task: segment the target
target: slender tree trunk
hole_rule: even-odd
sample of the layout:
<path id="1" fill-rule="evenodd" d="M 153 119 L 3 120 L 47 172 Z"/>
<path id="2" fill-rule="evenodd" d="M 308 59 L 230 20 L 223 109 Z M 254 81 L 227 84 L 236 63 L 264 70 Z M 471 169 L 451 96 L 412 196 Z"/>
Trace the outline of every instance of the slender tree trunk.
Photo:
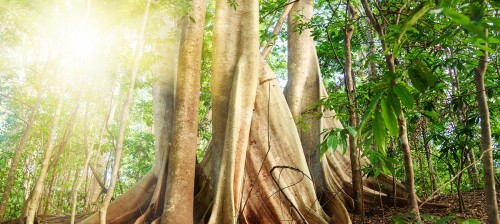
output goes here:
<path id="1" fill-rule="evenodd" d="M 359 117 L 356 105 L 356 86 L 355 77 L 353 73 L 351 47 L 351 41 L 354 30 L 354 25 L 352 25 L 352 21 L 356 20 L 357 18 L 356 12 L 352 4 L 348 1 L 348 6 L 346 10 L 347 17 L 344 32 L 344 45 L 345 57 L 344 76 L 346 89 L 348 100 L 349 124 L 352 127 L 358 127 Z M 363 186 L 361 170 L 360 157 L 357 141 L 358 137 L 349 135 L 349 148 L 352 177 L 354 208 L 356 213 L 361 216 L 363 224 L 364 222 Z M 347 18 L 353 20 L 348 22 Z"/>
<path id="2" fill-rule="evenodd" d="M 56 170 L 58 166 L 60 157 L 61 157 L 63 153 L 67 143 L 69 140 L 72 134 L 76 119 L 80 105 L 79 100 L 80 102 L 80 97 L 78 97 L 77 102 L 78 102 L 69 119 L 67 122 L 65 131 L 62 139 L 57 147 L 57 151 L 55 155 L 53 157 L 49 166 L 49 170 L 51 170 L 51 176 L 49 185 L 45 200 L 45 204 L 44 213 L 45 215 L 48 211 L 49 205 L 51 198 L 54 180 L 54 178 L 56 175 Z"/>
<path id="3" fill-rule="evenodd" d="M 33 190 L 30 195 L 31 200 L 28 201 L 27 212 L 27 224 L 33 224 L 43 191 L 44 185 L 48 170 L 49 164 L 56 141 L 57 133 L 58 126 L 63 105 L 63 96 L 60 96 L 57 103 L 54 114 L 54 117 L 50 128 L 50 132 L 47 147 L 44 152 L 42 164 L 41 168 L 40 173 L 37 179 Z"/>
<path id="4" fill-rule="evenodd" d="M 135 52 L 133 65 L 129 81 L 130 81 L 126 99 L 121 110 L 122 114 L 120 120 L 120 124 L 117 143 L 116 148 L 109 187 L 108 188 L 102 205 L 99 212 L 100 214 L 100 224 L 106 224 L 106 213 L 114 192 L 121 160 L 121 158 L 123 151 L 123 143 L 127 126 L 128 118 L 129 113 L 131 105 L 133 101 L 133 97 L 135 86 L 136 77 L 139 69 L 139 61 L 142 55 L 144 40 L 144 35 L 151 2 L 151 0 L 147 0 L 144 12 L 140 29 L 138 33 L 138 39 Z"/>
<path id="5" fill-rule="evenodd" d="M 92 152 L 93 144 L 89 144 L 89 137 L 90 131 L 88 125 L 89 127 L 89 111 L 90 109 L 88 108 L 89 104 L 87 104 L 84 122 L 84 142 L 83 146 L 85 150 L 86 158 L 83 167 L 82 171 L 83 170 L 82 174 L 85 175 L 86 171 L 88 170 L 88 166 L 92 155 Z M 73 224 L 75 223 L 76 208 L 77 204 L 78 191 L 81 185 L 83 179 L 83 175 L 80 179 L 80 172 L 77 170 L 74 181 L 71 193 L 71 216 L 70 223 Z"/>
<path id="6" fill-rule="evenodd" d="M 168 158 L 168 181 L 166 185 L 165 193 L 168 197 L 165 202 L 161 223 L 193 223 L 194 190 L 195 170 L 197 150 L 197 138 L 200 86 L 201 58 L 205 20 L 206 4 L 205 0 L 195 0 L 191 3 L 193 8 L 184 21 L 184 29 L 181 36 L 181 43 L 179 51 L 179 56 L 177 80 L 177 88 L 175 100 L 174 125 L 172 140 L 172 146 Z M 194 22 L 187 18 L 193 18 Z"/>
<path id="7" fill-rule="evenodd" d="M 474 76 L 476 88 L 476 95 L 478 103 L 479 113 L 481 120 L 481 137 L 482 159 L 484 174 L 486 207 L 488 218 L 488 223 L 493 224 L 498 224 L 499 222 L 498 204 L 497 200 L 493 162 L 492 143 L 490 122 L 488 105 L 485 90 L 484 80 L 488 62 L 488 51 L 482 50 L 483 55 L 479 59 L 479 63 Z M 487 29 L 485 29 L 485 35 L 489 34 L 488 33 Z"/>
<path id="8" fill-rule="evenodd" d="M 417 222 L 421 222 L 420 214 L 418 206 L 418 200 L 417 196 L 415 192 L 414 175 L 411 154 L 410 146 L 408 141 L 406 119 L 402 109 L 401 112 L 398 116 L 399 136 L 400 143 L 403 154 L 405 166 L 405 170 L 406 188 L 408 196 L 409 204 L 411 208 Z M 362 5 L 367 16 L 370 20 L 374 28 L 377 32 L 380 37 L 384 36 L 385 32 L 383 27 L 379 23 L 373 14 L 366 0 L 361 0 Z M 395 59 L 390 51 L 386 53 L 385 58 L 388 68 L 389 72 L 396 74 Z M 383 51 L 386 51 L 387 47 L 384 41 L 382 41 L 382 47 Z M 395 84 L 395 79 L 391 81 Z"/>
<path id="9" fill-rule="evenodd" d="M 474 187 L 475 189 L 479 188 L 480 185 L 479 180 L 479 173 L 477 168 L 477 164 L 474 151 L 474 148 L 470 148 L 467 155 L 467 160 L 470 165 L 471 165 L 468 170 L 469 175 L 473 182 Z"/>
<path id="10" fill-rule="evenodd" d="M 15 177 L 21 156 L 24 151 L 25 146 L 28 140 L 33 126 L 35 122 L 36 114 L 37 116 L 42 100 L 42 96 L 43 92 L 40 88 L 37 92 L 37 99 L 35 103 L 32 107 L 32 112 L 28 120 L 27 125 L 25 129 L 18 145 L 15 151 L 14 157 L 12 159 L 11 166 L 8 173 L 6 186 L 3 192 L 2 196 L 2 200 L 0 204 L 0 221 L 4 218 L 9 198 L 10 198 L 10 193 L 12 189 Z"/>
<path id="11" fill-rule="evenodd" d="M 461 170 L 463 169 L 465 161 L 466 161 L 466 155 L 464 155 L 464 149 L 462 149 L 460 161 L 458 171 L 459 171 L 458 175 L 456 179 L 457 193 L 458 196 L 459 212 L 462 213 L 467 210 L 466 209 L 463 197 L 461 186 L 463 172 Z"/>
<path id="12" fill-rule="evenodd" d="M 274 46 L 275 42 L 275 40 L 281 29 L 283 24 L 288 16 L 294 4 L 294 2 L 293 2 L 286 5 L 276 24 L 274 29 L 269 40 L 265 46 L 261 53 L 262 58 L 265 59 L 271 52 Z"/>
<path id="13" fill-rule="evenodd" d="M 420 175 L 422 192 L 424 197 L 427 197 L 428 193 L 426 192 L 428 191 L 427 187 L 427 183 L 425 179 L 425 174 L 422 159 L 421 155 L 417 150 L 417 160 L 419 167 L 420 171 Z M 418 148 L 417 143 L 416 141 L 413 141 L 414 145 L 415 150 L 416 149 Z"/>
<path id="14" fill-rule="evenodd" d="M 401 148 L 403 152 L 405 172 L 405 184 L 408 195 L 409 204 L 412 209 L 412 214 L 414 214 L 416 222 L 421 222 L 420 214 L 418 208 L 418 200 L 415 189 L 414 174 L 412 161 L 411 152 L 407 136 L 407 129 L 406 120 L 404 115 L 402 111 L 398 119 L 399 129 L 399 136 Z"/>
<path id="15" fill-rule="evenodd" d="M 107 131 L 110 123 L 114 120 L 114 116 L 116 108 L 116 96 L 119 89 L 119 84 L 117 83 L 112 87 L 112 91 L 110 91 L 110 96 L 108 113 L 104 119 L 98 138 L 98 146 L 95 154 L 94 165 L 96 166 L 89 166 L 93 175 L 89 184 L 90 184 L 89 190 L 86 196 L 85 205 L 86 210 L 92 210 L 91 206 L 94 204 L 95 205 L 101 194 L 106 193 L 107 189 L 102 183 L 104 179 L 98 179 L 102 173 L 104 173 L 105 156 L 102 152 L 102 148 Z"/>
<path id="16" fill-rule="evenodd" d="M 431 183 L 431 187 L 433 192 L 437 190 L 438 189 L 438 185 L 434 169 L 432 161 L 432 157 L 431 150 L 429 142 L 427 138 L 427 125 L 426 118 L 424 118 L 422 128 L 422 136 L 424 144 L 424 148 L 426 153 L 426 157 L 428 166 L 430 179 Z"/>

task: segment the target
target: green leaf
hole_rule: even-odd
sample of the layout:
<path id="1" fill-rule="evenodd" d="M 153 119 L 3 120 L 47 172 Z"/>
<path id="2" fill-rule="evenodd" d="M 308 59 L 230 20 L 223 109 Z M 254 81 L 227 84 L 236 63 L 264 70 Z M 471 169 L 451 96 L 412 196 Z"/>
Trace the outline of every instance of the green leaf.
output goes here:
<path id="1" fill-rule="evenodd" d="M 384 120 L 380 113 L 376 112 L 372 124 L 372 128 L 375 141 L 378 147 L 382 149 L 385 149 L 386 145 L 386 131 L 385 127 Z"/>
<path id="2" fill-rule="evenodd" d="M 493 49 L 488 47 L 488 46 L 482 44 L 476 43 L 472 45 L 475 46 L 479 48 L 484 51 L 486 51 L 490 53 L 494 53 L 496 51 L 494 50 Z"/>
<path id="3" fill-rule="evenodd" d="M 414 101 L 413 97 L 409 91 L 406 86 L 400 83 L 397 83 L 393 88 L 394 91 L 401 101 L 407 108 L 412 109 L 414 105 Z"/>
<path id="4" fill-rule="evenodd" d="M 455 216 L 448 216 L 444 217 L 440 219 L 436 222 L 434 223 L 439 224 L 443 224 L 447 222 L 455 219 Z"/>
<path id="5" fill-rule="evenodd" d="M 465 15 L 458 12 L 450 8 L 445 8 L 443 11 L 445 15 L 447 15 L 452 21 L 461 25 L 468 24 L 471 22 L 469 18 Z"/>
<path id="6" fill-rule="evenodd" d="M 494 37 L 490 37 L 488 40 L 488 43 L 492 44 L 496 44 L 500 43 L 500 39 L 498 39 Z"/>
<path id="7" fill-rule="evenodd" d="M 465 29 L 470 32 L 475 34 L 482 38 L 482 39 L 487 40 L 487 38 L 484 32 L 484 27 L 479 23 L 475 23 L 471 21 L 469 17 L 454 10 L 450 8 L 447 8 L 443 10 L 444 14 L 448 16 L 454 22 L 460 25 Z"/>
<path id="8" fill-rule="evenodd" d="M 381 100 L 382 114 L 385 125 L 389 131 L 390 135 L 395 136 L 397 136 L 399 131 L 397 123 L 397 116 L 394 111 L 392 107 L 390 102 L 384 98 Z"/>
<path id="9" fill-rule="evenodd" d="M 348 126 L 343 129 L 348 132 L 346 133 L 350 135 L 354 137 L 355 137 L 357 133 L 355 128 L 350 126 Z"/>
<path id="10" fill-rule="evenodd" d="M 422 219 L 429 221 L 434 222 L 437 220 L 437 217 L 427 214 L 421 214 Z"/>
<path id="11" fill-rule="evenodd" d="M 412 63 L 408 70 L 409 77 L 413 86 L 418 90 L 421 92 L 424 92 L 435 85 L 437 80 L 437 77 L 433 75 L 431 71 L 427 66 L 426 64 L 418 60 L 417 60 Z"/>
<path id="12" fill-rule="evenodd" d="M 391 85 L 390 80 L 392 79 L 387 78 L 387 80 L 376 83 L 372 85 L 371 86 L 371 90 L 374 91 L 384 90 L 390 87 Z"/>
<path id="13" fill-rule="evenodd" d="M 345 154 L 347 150 L 347 136 L 346 134 L 341 132 L 340 134 L 339 141 L 340 144 L 342 148 L 342 153 Z"/>
<path id="14" fill-rule="evenodd" d="M 320 158 L 323 158 L 323 156 L 328 150 L 329 149 L 326 143 L 326 141 L 323 141 L 320 145 Z"/>
<path id="15" fill-rule="evenodd" d="M 471 218 L 466 220 L 465 220 L 459 223 L 464 224 L 481 224 L 480 221 L 476 219 Z"/>
<path id="16" fill-rule="evenodd" d="M 432 120 L 437 120 L 438 118 L 438 114 L 436 112 L 432 111 L 422 111 L 422 112 L 424 115 L 425 116 Z"/>
<path id="17" fill-rule="evenodd" d="M 334 131 L 332 131 L 328 137 L 327 141 L 327 145 L 329 149 L 331 149 L 334 153 L 337 149 L 338 145 L 338 133 Z"/>
<path id="18" fill-rule="evenodd" d="M 195 19 L 191 16 L 189 16 L 189 19 L 194 23 L 196 23 Z"/>
<path id="19" fill-rule="evenodd" d="M 369 120 L 370 116 L 374 110 L 379 101 L 382 96 L 384 92 L 385 91 L 379 91 L 372 99 L 372 100 L 368 106 L 367 110 L 363 115 L 358 129 L 358 133 L 362 133 L 362 131 L 366 125 L 368 120 Z"/>
<path id="20" fill-rule="evenodd" d="M 387 99 L 394 111 L 394 112 L 398 118 L 401 113 L 402 109 L 401 102 L 398 98 L 396 94 L 395 95 L 394 90 L 392 90 L 388 92 Z"/>
<path id="21" fill-rule="evenodd" d="M 431 7 L 429 6 L 431 5 L 429 1 L 423 1 L 420 5 L 416 7 L 403 23 L 401 25 L 400 32 L 398 38 L 398 43 L 400 43 L 402 38 L 407 31 L 408 30 L 428 11 L 429 11 Z"/>

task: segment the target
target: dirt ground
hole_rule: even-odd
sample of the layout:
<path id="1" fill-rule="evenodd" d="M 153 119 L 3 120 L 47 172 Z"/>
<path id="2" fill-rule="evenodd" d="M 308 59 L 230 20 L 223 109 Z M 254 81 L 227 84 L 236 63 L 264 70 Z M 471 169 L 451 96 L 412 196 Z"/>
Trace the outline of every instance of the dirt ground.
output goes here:
<path id="1" fill-rule="evenodd" d="M 456 194 L 448 195 L 439 195 L 428 202 L 443 204 L 451 205 L 446 208 L 441 208 L 437 207 L 433 208 L 422 208 L 420 212 L 422 216 L 446 217 L 447 216 L 453 215 L 463 220 L 474 218 L 478 220 L 482 223 L 486 223 L 487 216 L 485 211 L 486 207 L 484 193 L 484 191 L 477 191 L 467 192 L 463 193 L 464 200 L 466 208 L 463 213 L 459 213 L 458 206 L 458 197 Z M 366 207 L 366 218 L 365 223 L 369 224 L 374 223 L 403 223 L 397 220 L 404 220 L 404 215 L 409 213 L 409 209 L 401 207 L 396 208 L 384 206 L 383 208 L 379 206 Z M 362 223 L 360 217 L 351 214 L 353 223 Z M 452 219 L 454 220 L 445 223 L 457 223 L 456 218 Z M 500 194 L 497 194 L 497 200 L 500 200 Z M 424 218 L 425 223 L 432 223 L 434 222 L 426 221 Z"/>

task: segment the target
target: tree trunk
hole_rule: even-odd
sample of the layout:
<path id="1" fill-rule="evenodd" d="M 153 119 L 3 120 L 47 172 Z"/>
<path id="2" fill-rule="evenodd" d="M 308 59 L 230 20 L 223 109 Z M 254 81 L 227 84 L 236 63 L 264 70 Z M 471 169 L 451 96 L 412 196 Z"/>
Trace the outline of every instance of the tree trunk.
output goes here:
<path id="1" fill-rule="evenodd" d="M 168 179 L 166 186 L 165 195 L 169 196 L 165 202 L 161 223 L 193 223 L 194 189 L 196 157 L 197 153 L 197 139 L 200 87 L 201 58 L 205 20 L 206 4 L 205 0 L 194 0 L 192 3 L 192 9 L 183 22 L 184 29 L 181 35 L 181 43 L 179 51 L 179 56 L 177 82 L 177 89 L 175 99 L 174 124 L 171 149 L 169 150 L 167 171 Z"/>
<path id="2" fill-rule="evenodd" d="M 136 77 L 139 69 L 139 61 L 142 55 L 144 39 L 145 28 L 148 16 L 151 0 L 148 0 L 146 4 L 144 12 L 140 29 L 138 33 L 138 39 L 135 51 L 134 59 L 131 72 L 129 81 L 130 81 L 126 99 L 123 105 L 121 112 L 120 124 L 114 160 L 110 182 L 109 186 L 99 212 L 100 214 L 100 224 L 106 224 L 106 217 L 107 209 L 112 198 L 114 192 L 123 151 L 123 144 L 125 133 L 127 126 L 129 112 L 133 101 L 133 97 L 135 86 Z"/>
<path id="3" fill-rule="evenodd" d="M 468 152 L 467 157 L 468 164 L 470 164 L 470 166 L 468 169 L 468 171 L 469 175 L 473 182 L 474 189 L 480 188 L 478 187 L 480 186 L 479 179 L 479 173 L 477 169 L 477 164 L 474 151 L 474 148 L 470 148 Z"/>
<path id="4" fill-rule="evenodd" d="M 488 217 L 488 223 L 493 224 L 498 224 L 499 222 L 498 204 L 495 186 L 495 180 L 493 163 L 491 130 L 488 105 L 485 90 L 484 79 L 487 68 L 488 58 L 488 53 L 486 50 L 482 50 L 483 55 L 479 59 L 479 63 L 474 76 L 476 88 L 476 95 L 478 103 L 479 114 L 481 119 L 481 147 L 483 154 L 482 159 L 484 174 L 486 204 L 486 208 Z M 488 33 L 487 29 L 485 29 L 485 35 L 489 34 Z"/>
<path id="5" fill-rule="evenodd" d="M 350 219 L 343 203 L 351 200 L 352 190 L 348 158 L 340 154 L 329 154 L 325 160 L 320 161 L 319 156 L 306 157 L 305 152 L 312 154 L 316 145 L 305 150 L 286 100 L 272 72 L 259 54 L 258 1 L 217 1 L 214 28 L 212 73 L 213 137 L 202 162 L 196 166 L 194 192 L 194 223 L 218 223 L 253 222 L 272 223 L 291 221 L 317 223 L 350 223 Z M 176 220 L 190 222 L 190 217 L 177 218 L 171 214 L 176 208 L 171 201 L 191 190 L 187 189 L 182 194 L 166 193 L 168 184 L 172 186 L 170 192 L 175 192 L 176 183 L 171 183 L 181 166 L 172 156 L 176 155 L 172 133 L 173 115 L 191 111 L 176 111 L 180 106 L 174 106 L 174 99 L 183 99 L 173 93 L 193 90 L 189 89 L 179 90 L 183 81 L 179 81 L 179 86 L 173 87 L 176 71 L 171 65 L 175 65 L 177 58 L 171 58 L 163 67 L 166 73 L 161 76 L 154 90 L 155 139 L 156 155 L 153 169 L 132 188 L 110 204 L 107 216 L 108 223 L 126 223 L 134 220 L 138 223 Z M 294 71 L 310 69 L 314 76 L 312 90 L 317 98 L 327 95 L 319 80 L 319 69 L 312 37 L 302 34 L 306 41 L 304 52 L 296 51 L 294 57 L 303 54 L 307 54 L 307 61 L 296 61 Z M 328 194 L 324 201 L 328 204 L 324 212 L 318 199 L 311 173 L 306 161 L 312 159 L 313 165 L 326 173 L 318 178 L 325 180 Z M 340 127 L 340 123 L 331 117 L 317 122 L 316 126 Z M 379 198 L 379 192 L 367 187 L 363 189 L 368 199 Z M 294 92 L 299 103 L 304 99 L 303 107 L 309 107 L 312 97 L 301 97 L 299 92 Z M 81 223 L 95 223 L 99 218 L 95 213 Z M 167 58 L 183 54 L 168 50 Z M 319 133 L 312 138 L 303 140 L 308 142 L 319 141 Z M 298 88 L 308 79 L 299 75 Z M 184 212 L 177 212 L 189 217 L 189 204 Z M 305 4 L 312 13 L 312 1 Z M 158 210 L 166 210 L 161 218 Z M 367 179 L 367 184 L 375 184 L 373 180 Z M 192 17 L 196 23 L 202 20 Z M 197 32 L 185 32 L 189 36 Z M 327 116 L 333 116 L 333 112 L 329 111 Z M 179 64 L 179 73 L 183 68 Z"/>
<path id="6" fill-rule="evenodd" d="M 408 196 L 409 204 L 412 209 L 412 214 L 416 217 L 414 217 L 417 222 L 421 222 L 418 203 L 418 198 L 415 192 L 415 188 L 413 167 L 410 147 L 407 136 L 407 129 L 406 120 L 404 115 L 402 111 L 398 119 L 399 131 L 399 136 L 401 148 L 403 152 L 405 172 L 405 184 Z"/>
<path id="7" fill-rule="evenodd" d="M 7 182 L 4 190 L 2 196 L 2 200 L 0 204 L 0 221 L 4 219 L 5 214 L 8 202 L 13 185 L 17 168 L 26 144 L 28 140 L 37 115 L 42 101 L 42 96 L 43 92 L 40 88 L 37 92 L 37 99 L 35 103 L 32 107 L 32 112 L 28 120 L 27 125 L 24 131 L 19 143 L 17 147 L 13 158 L 12 159 L 11 166 L 8 173 L 7 178 Z"/>
<path id="8" fill-rule="evenodd" d="M 426 118 L 424 118 L 422 128 L 422 136 L 424 144 L 424 148 L 425 150 L 429 173 L 431 184 L 432 192 L 435 192 L 438 188 L 437 178 L 436 177 L 432 161 L 432 157 L 431 150 L 429 142 L 427 138 L 427 125 Z"/>
<path id="9" fill-rule="evenodd" d="M 97 179 L 101 177 L 98 177 L 98 173 L 104 173 L 104 166 L 101 164 L 105 164 L 105 157 L 102 151 L 102 147 L 104 142 L 105 134 L 108 129 L 110 123 L 114 120 L 114 116 L 116 108 L 116 98 L 115 94 L 119 89 L 119 85 L 117 84 L 112 87 L 112 91 L 110 91 L 110 97 L 108 115 L 104 117 L 104 121 L 101 128 L 98 139 L 98 146 L 95 155 L 94 163 L 97 167 L 91 166 L 91 170 L 94 178 L 90 178 L 91 180 L 89 184 L 90 186 L 86 196 L 85 205 L 85 210 L 93 210 L 92 205 L 95 205 L 101 194 L 107 191 L 104 185 L 100 186 L 103 179 Z M 96 168 L 92 170 L 92 167 Z"/>
<path id="10" fill-rule="evenodd" d="M 311 37 L 311 29 L 298 30 L 301 24 L 309 22 L 313 15 L 314 0 L 303 0 L 295 3 L 291 10 L 288 20 L 288 81 L 284 91 L 287 102 L 294 119 L 297 124 L 301 142 L 305 155 L 319 199 L 321 199 L 324 190 L 323 175 L 323 169 L 318 161 L 320 153 L 318 145 L 321 143 L 321 133 L 322 129 L 321 122 L 318 118 L 321 112 L 321 107 L 312 107 L 312 105 L 320 100 L 322 83 L 321 82 L 319 65 L 316 53 L 314 42 Z"/>
<path id="11" fill-rule="evenodd" d="M 346 89 L 348 100 L 349 126 L 353 127 L 357 127 L 359 122 L 359 117 L 356 104 L 356 84 L 352 66 L 351 43 L 352 36 L 354 32 L 354 26 L 351 24 L 347 25 L 347 18 L 344 30 L 344 39 L 345 59 L 344 76 Z M 364 222 L 363 186 L 360 160 L 361 162 L 357 141 L 359 139 L 355 136 L 349 135 L 349 147 L 352 177 L 354 207 L 354 209 L 357 214 L 361 216 L 363 224 Z M 346 12 L 348 15 L 349 20 L 356 20 L 357 16 L 353 5 L 348 2 L 348 6 Z"/>
<path id="12" fill-rule="evenodd" d="M 52 192 L 52 188 L 56 174 L 56 170 L 58 166 L 60 157 L 61 157 L 63 153 L 67 143 L 72 135 L 73 130 L 78 112 L 80 105 L 80 97 L 78 97 L 77 102 L 78 102 L 70 116 L 70 117 L 67 122 L 65 131 L 63 137 L 60 142 L 57 148 L 56 154 L 53 157 L 50 164 L 49 165 L 49 170 L 51 170 L 51 176 L 48 190 L 46 195 L 44 213 L 45 215 L 48 211 L 49 205 L 51 198 Z"/>
<path id="13" fill-rule="evenodd" d="M 401 112 L 398 116 L 399 136 L 400 144 L 402 149 L 405 165 L 405 169 L 406 189 L 408 196 L 408 201 L 414 215 L 416 221 L 421 222 L 421 220 L 418 205 L 418 200 L 417 196 L 415 192 L 414 179 L 414 174 L 411 156 L 411 152 L 408 140 L 407 133 L 406 118 L 402 109 Z M 366 0 L 361 0 L 362 5 L 367 16 L 370 20 L 374 28 L 378 32 L 379 37 L 383 37 L 385 33 L 383 27 L 379 24 L 377 20 L 374 16 Z M 387 52 L 385 56 L 386 63 L 388 67 L 389 72 L 396 74 L 395 58 L 393 56 L 391 52 Z M 385 53 L 387 47 L 384 41 L 382 41 L 382 49 Z M 392 80 L 392 84 L 396 82 L 396 80 Z"/>
<path id="14" fill-rule="evenodd" d="M 50 129 L 49 139 L 48 140 L 47 147 L 44 152 L 41 167 L 40 173 L 36 180 L 34 188 L 30 194 L 26 212 L 27 216 L 27 224 L 33 224 L 43 192 L 44 185 L 48 170 L 49 164 L 56 141 L 57 133 L 58 126 L 63 105 L 63 96 L 60 96 L 55 109 L 54 116 Z M 64 92 L 64 90 L 61 91 Z"/>
<path id="15" fill-rule="evenodd" d="M 82 173 L 82 177 L 80 177 L 80 173 L 77 169 L 77 171 L 75 174 L 74 182 L 72 187 L 71 196 L 71 216 L 70 223 L 73 224 L 75 223 L 76 208 L 77 204 L 78 191 L 80 187 L 83 180 L 84 175 L 89 168 L 88 167 L 91 158 L 92 152 L 93 144 L 89 144 L 89 137 L 90 131 L 88 126 L 89 126 L 89 104 L 87 104 L 86 109 L 84 123 L 84 142 L 83 147 L 85 151 L 86 158 L 83 166 Z"/>

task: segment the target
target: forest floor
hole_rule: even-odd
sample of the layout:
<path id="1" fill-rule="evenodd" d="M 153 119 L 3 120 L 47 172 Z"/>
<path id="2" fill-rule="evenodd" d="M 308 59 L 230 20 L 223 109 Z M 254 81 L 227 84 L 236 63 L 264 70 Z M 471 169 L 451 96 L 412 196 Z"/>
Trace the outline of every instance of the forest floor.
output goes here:
<path id="1" fill-rule="evenodd" d="M 428 202 L 432 203 L 441 204 L 446 204 L 451 206 L 445 208 L 439 207 L 423 208 L 419 209 L 422 216 L 432 216 L 440 218 L 448 216 L 454 216 L 464 220 L 471 218 L 477 219 L 482 223 L 487 223 L 486 206 L 484 191 L 480 190 L 469 192 L 463 192 L 464 203 L 466 208 L 464 212 L 460 213 L 458 203 L 458 194 L 443 194 L 435 197 Z M 376 223 L 402 223 L 397 220 L 403 220 L 406 214 L 410 213 L 409 209 L 404 207 L 370 206 L 366 208 L 366 218 L 365 223 L 369 224 Z M 360 217 L 352 214 L 351 215 L 353 223 L 361 223 Z M 457 223 L 456 218 L 446 223 Z M 500 200 L 500 194 L 497 193 L 497 200 Z M 425 223 L 432 223 L 434 222 L 426 221 L 424 220 Z"/>
<path id="2" fill-rule="evenodd" d="M 422 216 L 433 216 L 439 218 L 450 216 L 458 217 L 463 220 L 471 218 L 477 219 L 482 223 L 486 223 L 487 218 L 485 208 L 486 210 L 484 193 L 481 189 L 476 191 L 468 192 L 464 192 L 463 195 L 466 208 L 464 212 L 460 213 L 458 210 L 458 194 L 446 194 L 438 195 L 428 202 L 430 203 L 451 205 L 448 207 L 426 207 L 421 209 L 420 212 Z M 369 224 L 404 223 L 397 220 L 405 220 L 405 214 L 409 214 L 409 209 L 404 207 L 374 206 L 370 206 L 366 208 L 366 218 L 365 223 Z M 46 215 L 38 217 L 42 223 L 69 223 L 70 216 L 64 216 Z M 358 224 L 362 223 L 360 217 L 350 213 L 353 224 Z M 10 224 L 19 223 L 19 218 L 16 219 L 0 222 L 0 224 Z M 77 215 L 77 222 L 85 218 L 88 215 Z M 457 223 L 456 218 L 453 218 L 453 220 L 445 223 Z M 497 200 L 500 200 L 500 193 L 497 193 Z M 426 221 L 423 223 L 436 223 L 432 222 Z M 425 200 L 422 197 L 421 200 Z"/>

